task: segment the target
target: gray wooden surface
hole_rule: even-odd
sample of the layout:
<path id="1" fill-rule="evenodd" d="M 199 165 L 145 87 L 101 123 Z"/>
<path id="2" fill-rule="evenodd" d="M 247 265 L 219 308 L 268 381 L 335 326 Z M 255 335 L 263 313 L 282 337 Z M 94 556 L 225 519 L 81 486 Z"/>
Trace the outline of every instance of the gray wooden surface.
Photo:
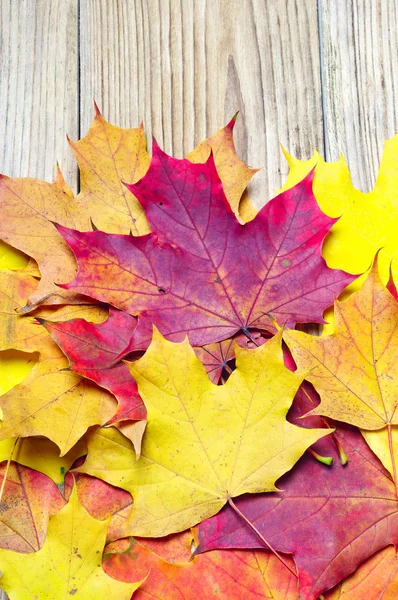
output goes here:
<path id="1" fill-rule="evenodd" d="M 190 151 L 197 143 L 223 126 L 239 108 L 240 116 L 236 129 L 236 144 L 241 157 L 253 167 L 264 167 L 251 186 L 252 198 L 259 207 L 281 186 L 288 170 L 279 147 L 280 142 L 294 155 L 305 158 L 316 148 L 330 161 L 345 153 L 355 185 L 366 191 L 374 184 L 384 140 L 398 131 L 398 0 L 0 0 L 0 172 L 10 175 L 53 179 L 57 159 L 71 187 L 77 190 L 78 172 L 64 134 L 74 139 L 85 134 L 94 115 L 93 98 L 97 101 L 106 119 L 117 125 L 135 127 L 143 120 L 150 141 L 152 133 L 166 151 L 180 157 Z"/>
<path id="2" fill-rule="evenodd" d="M 201 140 L 221 128 L 239 108 L 240 116 L 236 129 L 237 146 L 242 158 L 252 166 L 264 167 L 251 186 L 257 205 L 267 200 L 282 183 L 288 170 L 278 144 L 282 143 L 295 155 L 308 158 L 315 147 L 330 161 L 345 153 L 356 185 L 367 191 L 374 183 L 384 139 L 398 131 L 398 41 L 397 0 L 240 0 L 0 0 L 0 137 L 0 171 L 11 176 L 33 176 L 52 180 L 57 159 L 72 187 L 76 188 L 78 172 L 65 138 L 66 132 L 73 140 L 86 132 L 94 115 L 93 98 L 97 101 L 106 119 L 121 126 L 136 126 L 143 120 L 149 140 L 153 134 L 166 151 L 182 157 Z"/>

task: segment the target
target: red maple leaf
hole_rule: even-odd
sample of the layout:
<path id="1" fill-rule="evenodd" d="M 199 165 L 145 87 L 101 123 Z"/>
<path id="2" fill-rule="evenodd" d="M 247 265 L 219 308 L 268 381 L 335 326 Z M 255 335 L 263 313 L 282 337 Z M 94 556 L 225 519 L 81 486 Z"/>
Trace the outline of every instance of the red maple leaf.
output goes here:
<path id="1" fill-rule="evenodd" d="M 105 520 L 111 517 L 111 519 L 107 533 L 107 542 L 120 538 L 120 528 L 127 518 L 131 510 L 133 503 L 131 495 L 126 491 L 111 485 L 97 478 L 81 473 L 74 471 L 69 471 L 65 477 L 64 492 L 65 498 L 68 502 L 74 486 L 76 485 L 81 502 L 85 509 L 95 518 L 99 520 Z"/>
<path id="2" fill-rule="evenodd" d="M 144 207 L 152 233 L 137 237 L 104 233 L 99 231 L 83 233 L 60 226 L 58 228 L 74 252 L 80 268 L 73 282 L 62 285 L 140 317 L 136 333 L 149 343 L 152 322 L 171 340 L 180 341 L 187 333 L 192 345 L 200 346 L 225 339 L 240 331 L 248 335 L 251 329 L 274 331 L 271 314 L 280 323 L 291 327 L 300 322 L 323 322 L 322 313 L 355 277 L 342 271 L 329 269 L 320 253 L 323 240 L 335 221 L 322 213 L 312 192 L 312 173 L 297 185 L 266 204 L 253 221 L 243 225 L 239 223 L 229 207 L 211 155 L 205 164 L 197 164 L 169 157 L 155 145 L 149 171 L 137 184 L 128 186 Z"/>
<path id="3" fill-rule="evenodd" d="M 334 457 L 333 465 L 328 468 L 306 453 L 292 471 L 277 482 L 280 493 L 245 495 L 235 500 L 235 504 L 277 551 L 292 554 L 297 566 L 302 600 L 315 600 L 324 591 L 331 588 L 356 570 L 363 561 L 385 546 L 398 543 L 398 509 L 394 485 L 389 474 L 370 450 L 358 430 L 348 425 L 338 425 L 335 435 L 342 444 L 349 460 L 345 466 L 341 465 L 336 447 L 331 436 L 320 440 L 313 448 L 320 454 Z M 217 515 L 203 522 L 199 527 L 200 543 L 197 552 L 218 549 L 247 549 L 264 548 L 258 536 L 239 517 L 228 505 Z M 323 426 L 319 417 L 309 417 L 303 420 L 297 417 L 314 407 L 300 390 L 289 419 L 304 426 Z"/>
<path id="4" fill-rule="evenodd" d="M 126 420 L 140 420 L 146 418 L 146 410 L 138 391 L 137 385 L 126 365 L 119 360 L 120 356 L 126 354 L 125 350 L 129 344 L 137 324 L 137 320 L 126 313 L 111 308 L 109 316 L 105 322 L 98 324 L 90 323 L 83 319 L 74 319 L 62 322 L 54 322 L 38 319 L 44 326 L 67 356 L 70 362 L 70 368 L 77 373 L 95 382 L 115 395 L 118 401 L 118 410 L 107 425 Z"/>

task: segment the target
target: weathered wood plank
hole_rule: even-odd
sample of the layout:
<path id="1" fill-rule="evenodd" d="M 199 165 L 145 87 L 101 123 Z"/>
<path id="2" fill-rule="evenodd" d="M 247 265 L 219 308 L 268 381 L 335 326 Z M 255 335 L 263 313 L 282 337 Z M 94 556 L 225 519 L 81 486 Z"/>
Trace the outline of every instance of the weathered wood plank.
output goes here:
<path id="1" fill-rule="evenodd" d="M 25 0 L 1 0 L 0 5 L 0 140 L 0 172 L 10 176 L 29 176 L 49 180 L 54 177 L 57 159 L 65 176 L 73 188 L 77 186 L 77 168 L 65 137 L 67 131 L 71 137 L 76 137 L 78 132 L 78 83 L 77 0 Z"/>
<path id="2" fill-rule="evenodd" d="M 29 176 L 49 180 L 53 180 L 57 159 L 65 176 L 72 188 L 76 189 L 78 171 L 65 137 L 67 131 L 72 138 L 78 135 L 78 9 L 77 0 L 24 0 L 0 0 L 0 172 L 10 176 Z M 6 594 L 0 590 L 0 600 L 7 600 Z"/>
<path id="3" fill-rule="evenodd" d="M 143 119 L 149 139 L 152 133 L 166 151 L 180 157 L 190 151 L 197 143 L 223 126 L 237 110 L 241 111 L 236 130 L 237 148 L 243 159 L 253 166 L 263 166 L 264 170 L 254 179 L 252 193 L 258 205 L 264 202 L 281 184 L 288 170 L 279 147 L 280 141 L 297 156 L 309 156 L 315 146 L 323 152 L 322 112 L 316 0 L 280 0 L 268 2 L 261 0 L 141 0 L 88 0 L 81 3 L 81 132 L 86 132 L 93 117 L 92 98 L 96 99 L 105 117 L 110 121 L 121 126 L 136 126 Z"/>
<path id="4" fill-rule="evenodd" d="M 376 177 L 384 140 L 393 136 L 398 130 L 398 6 L 395 0 L 375 0 L 371 2 L 338 0 L 319 0 L 325 109 L 326 152 L 328 160 L 337 160 L 342 152 L 350 167 L 354 184 L 365 192 L 372 188 Z"/>

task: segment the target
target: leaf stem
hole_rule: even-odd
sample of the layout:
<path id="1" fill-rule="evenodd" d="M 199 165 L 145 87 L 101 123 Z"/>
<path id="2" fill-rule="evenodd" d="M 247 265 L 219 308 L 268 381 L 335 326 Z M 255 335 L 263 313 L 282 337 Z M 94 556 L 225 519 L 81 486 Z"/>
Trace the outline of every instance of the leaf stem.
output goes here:
<path id="1" fill-rule="evenodd" d="M 317 460 L 323 464 L 324 464 L 328 466 L 332 465 L 333 459 L 332 457 L 327 457 L 320 455 L 311 448 L 308 448 L 307 451 Z"/>
<path id="2" fill-rule="evenodd" d="M 298 576 L 295 571 L 291 568 L 283 558 L 271 545 L 263 536 L 260 532 L 255 526 L 238 508 L 230 497 L 228 497 L 228 502 L 231 507 L 248 526 L 252 529 L 265 545 L 280 561 L 290 572 L 293 576 L 297 578 Z"/>
<path id="3" fill-rule="evenodd" d="M 260 346 L 255 339 L 251 334 L 249 330 L 245 327 L 241 329 L 246 336 L 254 345 L 258 347 Z"/>
<path id="4" fill-rule="evenodd" d="M 1 503 L 2 499 L 7 479 L 11 461 L 14 453 L 14 451 L 18 441 L 19 441 L 19 437 L 17 437 L 14 442 L 10 455 L 7 462 L 6 468 L 4 473 L 3 478 L 2 484 L 0 490 L 0 501 Z"/>
<path id="5" fill-rule="evenodd" d="M 391 423 L 388 423 L 387 426 L 388 435 L 389 447 L 392 465 L 392 472 L 395 488 L 397 500 L 398 500 L 398 489 L 397 472 L 394 452 L 393 445 L 392 434 L 392 430 Z"/>

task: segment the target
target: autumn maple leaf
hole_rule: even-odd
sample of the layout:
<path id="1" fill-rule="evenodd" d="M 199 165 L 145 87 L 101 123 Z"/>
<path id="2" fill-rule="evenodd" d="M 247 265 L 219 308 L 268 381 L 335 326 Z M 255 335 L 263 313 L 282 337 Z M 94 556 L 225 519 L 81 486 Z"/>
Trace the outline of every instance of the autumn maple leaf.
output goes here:
<path id="1" fill-rule="evenodd" d="M 60 491 L 55 483 L 49 478 L 33 469 L 14 463 L 10 463 L 10 469 L 5 462 L 0 469 L 0 482 L 4 487 L 0 509 L 0 548 L 26 553 L 39 550 L 44 542 L 46 536 L 49 516 L 60 511 L 65 503 Z"/>
<path id="2" fill-rule="evenodd" d="M 235 501 L 238 508 L 276 550 L 293 555 L 298 571 L 301 600 L 316 600 L 320 594 L 334 586 L 355 571 L 363 561 L 387 545 L 398 543 L 398 507 L 393 483 L 388 473 L 369 449 L 359 432 L 352 427 L 343 425 L 337 428 L 335 434 L 343 446 L 348 458 L 348 463 L 342 467 L 332 436 L 323 439 L 313 447 L 322 455 L 328 455 L 335 458 L 331 467 L 326 467 L 306 453 L 293 470 L 278 481 L 279 493 L 242 496 Z M 213 549 L 246 548 L 250 549 L 264 547 L 256 534 L 227 506 L 217 515 L 199 525 L 200 539 L 199 552 Z M 302 424 L 308 420 L 320 423 L 319 417 L 308 417 L 298 421 L 296 416 L 293 421 Z M 309 411 L 306 405 L 303 412 Z"/>
<path id="3" fill-rule="evenodd" d="M 398 583 L 398 555 L 395 547 L 389 546 L 376 554 L 359 566 L 355 573 L 350 577 L 342 582 L 333 590 L 325 595 L 325 600 L 362 600 L 364 597 L 367 600 L 392 600 L 397 597 Z"/>
<path id="4" fill-rule="evenodd" d="M 145 173 L 149 163 L 144 132 L 142 127 L 126 130 L 107 123 L 96 106 L 96 116 L 87 135 L 77 142 L 69 141 L 79 163 L 81 178 L 81 192 L 75 199 L 58 169 L 56 181 L 52 184 L 32 178 L 10 178 L 0 175 L 0 238 L 37 260 L 42 279 L 23 310 L 30 310 L 45 302 L 56 303 L 82 303 L 84 299 L 78 298 L 58 287 L 57 283 L 73 277 L 76 271 L 76 264 L 72 253 L 54 226 L 54 222 L 84 230 L 91 228 L 91 222 L 107 231 L 128 233 L 131 229 L 135 233 L 147 233 L 148 226 L 143 210 L 136 199 L 127 190 L 121 181 L 134 182 Z"/>
<path id="5" fill-rule="evenodd" d="M 178 535 L 160 539 L 154 545 L 153 540 L 142 539 L 138 542 L 132 538 L 119 540 L 105 547 L 103 566 L 106 572 L 116 579 L 128 582 L 135 576 L 145 577 L 148 572 L 148 578 L 135 594 L 137 600 L 146 600 L 149 596 L 155 600 L 196 600 L 200 589 L 201 598 L 208 600 L 243 598 L 247 600 L 298 600 L 297 578 L 291 575 L 273 554 L 261 551 L 215 551 L 197 556 L 189 561 L 190 548 L 193 535 L 189 531 Z M 175 556 L 175 548 L 179 539 L 187 557 L 181 561 L 180 552 Z"/>
<path id="6" fill-rule="evenodd" d="M 99 521 L 93 518 L 81 505 L 75 488 L 67 505 L 57 514 L 51 517 L 47 537 L 44 544 L 40 550 L 28 555 L 0 549 L 0 567 L 2 571 L 1 586 L 16 600 L 24 600 L 27 596 L 39 598 L 43 600 L 62 600 L 70 595 L 79 600 L 93 599 L 110 600 L 128 600 L 141 583 L 127 583 L 119 582 L 105 574 L 101 565 L 101 557 L 105 539 L 108 521 Z"/>
<path id="7" fill-rule="evenodd" d="M 108 424 L 128 419 L 140 420 L 146 418 L 146 411 L 138 392 L 137 386 L 128 369 L 118 358 L 125 354 L 136 326 L 136 319 L 128 314 L 111 308 L 109 316 L 103 323 L 91 323 L 83 319 L 74 319 L 62 322 L 52 322 L 40 318 L 41 322 L 69 359 L 71 369 L 83 376 L 94 381 L 114 394 L 119 403 L 118 409 Z"/>
<path id="8" fill-rule="evenodd" d="M 368 440 L 375 440 L 372 447 L 392 474 L 397 487 L 398 436 L 396 431 L 398 423 L 398 403 L 395 391 L 398 378 L 397 358 L 398 338 L 398 303 L 382 283 L 378 274 L 378 266 L 376 260 L 362 289 L 343 302 L 335 301 L 335 331 L 332 335 L 318 338 L 296 331 L 286 331 L 284 337 L 299 368 L 308 370 L 307 378 L 320 394 L 321 404 L 311 412 L 355 425 L 363 430 Z M 382 430 L 375 437 L 370 431 Z"/>
<path id="9" fill-rule="evenodd" d="M 154 145 L 153 156 L 149 170 L 137 184 L 128 187 L 142 203 L 152 231 L 149 235 L 137 237 L 105 234 L 99 231 L 84 233 L 57 226 L 77 258 L 79 270 L 75 279 L 63 287 L 105 302 L 140 317 L 136 333 L 149 343 L 152 322 L 170 339 L 179 341 L 188 333 L 191 344 L 199 346 L 228 338 L 240 330 L 247 334 L 253 329 L 274 330 L 271 314 L 281 323 L 291 327 L 298 322 L 323 322 L 322 312 L 354 277 L 346 272 L 329 270 L 321 254 L 322 241 L 335 221 L 324 215 L 318 207 L 311 189 L 312 175 L 308 177 L 293 189 L 275 198 L 262 209 L 254 220 L 244 225 L 238 222 L 227 201 L 212 156 L 203 164 L 192 164 L 188 161 L 171 158 Z"/>
<path id="10" fill-rule="evenodd" d="M 394 276 L 398 275 L 398 247 L 396 234 L 398 223 L 397 183 L 396 159 L 398 146 L 398 134 L 391 139 L 386 141 L 377 179 L 374 189 L 367 193 L 357 190 L 352 183 L 350 173 L 343 155 L 339 161 L 328 163 L 317 152 L 307 161 L 301 161 L 284 152 L 290 168 L 289 175 L 283 189 L 285 190 L 293 186 L 307 174 L 311 169 L 315 168 L 314 185 L 314 194 L 322 210 L 328 215 L 341 217 L 332 230 L 325 244 L 324 256 L 332 268 L 342 268 L 354 272 L 365 272 L 379 249 L 379 267 L 383 283 L 387 282 L 391 265 Z M 360 289 L 355 284 L 354 289 Z"/>
<path id="11" fill-rule="evenodd" d="M 176 344 L 167 341 L 155 331 L 153 341 L 145 355 L 130 367 L 148 411 L 148 423 L 140 459 L 135 461 L 128 441 L 112 429 L 99 431 L 88 437 L 88 457 L 81 470 L 130 491 L 134 499 L 133 511 L 125 526 L 124 535 L 160 536 L 182 530 L 219 511 L 229 498 L 248 492 L 275 490 L 275 480 L 292 467 L 308 446 L 332 431 L 319 429 L 308 430 L 291 425 L 284 418 L 302 378 L 300 374 L 289 371 L 283 364 L 280 334 L 256 350 L 237 349 L 238 367 L 222 387 L 211 383 L 204 368 L 187 341 Z M 262 445 L 262 453 L 257 452 L 259 439 Z"/>

